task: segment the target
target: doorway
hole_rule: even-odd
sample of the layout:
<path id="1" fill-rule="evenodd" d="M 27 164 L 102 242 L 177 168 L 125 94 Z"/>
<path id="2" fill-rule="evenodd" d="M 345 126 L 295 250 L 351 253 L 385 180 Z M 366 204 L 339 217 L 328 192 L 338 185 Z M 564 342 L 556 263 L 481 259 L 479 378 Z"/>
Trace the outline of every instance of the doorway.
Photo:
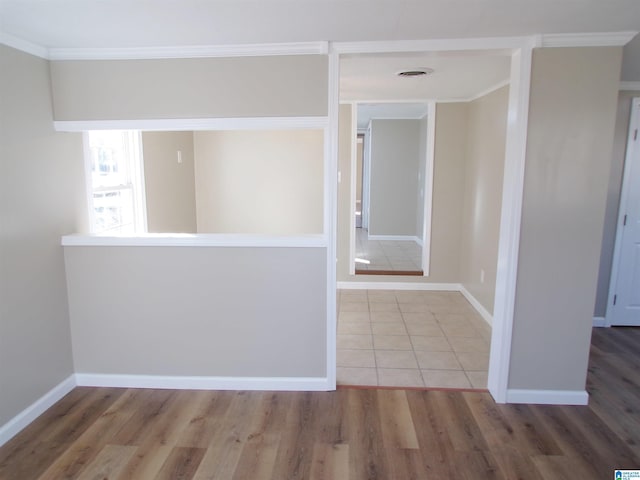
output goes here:
<path id="1" fill-rule="evenodd" d="M 607 321 L 610 326 L 640 326 L 640 148 L 638 148 L 638 130 L 640 126 L 640 98 L 633 98 L 632 103 L 622 186 L 618 216 L 618 226 L 615 245 L 607 314 Z"/>

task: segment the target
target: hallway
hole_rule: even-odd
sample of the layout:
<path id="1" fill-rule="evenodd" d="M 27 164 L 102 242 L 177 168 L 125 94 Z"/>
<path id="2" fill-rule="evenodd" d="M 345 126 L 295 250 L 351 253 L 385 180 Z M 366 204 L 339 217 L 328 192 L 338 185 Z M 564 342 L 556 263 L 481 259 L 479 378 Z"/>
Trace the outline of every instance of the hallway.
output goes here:
<path id="1" fill-rule="evenodd" d="M 459 292 L 372 290 L 339 290 L 339 304 L 337 346 L 337 384 L 350 385 L 486 389 L 491 328 Z"/>

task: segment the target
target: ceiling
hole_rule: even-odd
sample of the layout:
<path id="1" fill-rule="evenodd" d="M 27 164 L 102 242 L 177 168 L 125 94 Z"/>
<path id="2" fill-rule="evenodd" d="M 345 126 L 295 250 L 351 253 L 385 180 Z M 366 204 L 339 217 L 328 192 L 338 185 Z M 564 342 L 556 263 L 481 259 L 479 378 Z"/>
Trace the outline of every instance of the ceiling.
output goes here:
<path id="1" fill-rule="evenodd" d="M 392 101 L 403 102 L 434 99 L 442 101 L 451 100 L 469 100 L 508 81 L 510 70 L 510 56 L 503 52 L 432 52 L 426 53 L 355 55 L 342 57 L 340 63 L 340 97 L 342 101 Z M 421 69 L 432 68 L 433 74 L 417 77 L 401 77 L 396 74 L 401 71 Z"/>
<path id="2" fill-rule="evenodd" d="M 366 129 L 371 119 L 422 119 L 428 112 L 428 105 L 425 103 L 384 103 L 382 104 L 359 104 L 357 108 L 357 126 L 358 130 Z"/>
<path id="3" fill-rule="evenodd" d="M 347 41 L 502 36 L 544 33 L 564 33 L 636 30 L 640 27 L 640 2 L 636 0 L 0 0 L 0 28 L 7 33 L 46 47 L 77 48 L 165 46 L 312 41 L 322 40 Z"/>
<path id="4" fill-rule="evenodd" d="M 614 32 L 640 29 L 640 1 L 636 0 L 0 0 L 0 32 L 48 48 L 105 48 L 213 45 L 293 42 L 326 40 L 337 41 L 401 40 L 445 38 L 464 38 L 559 33 Z M 623 68 L 623 72 L 640 72 L 640 41 L 635 52 L 627 51 L 625 57 L 634 58 L 638 65 Z"/>

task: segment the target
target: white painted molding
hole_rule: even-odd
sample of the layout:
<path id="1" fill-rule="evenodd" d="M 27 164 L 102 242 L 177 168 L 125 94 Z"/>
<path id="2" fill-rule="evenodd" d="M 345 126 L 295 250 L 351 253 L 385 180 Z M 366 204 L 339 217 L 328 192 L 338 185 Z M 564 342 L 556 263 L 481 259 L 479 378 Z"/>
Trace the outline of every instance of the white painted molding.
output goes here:
<path id="1" fill-rule="evenodd" d="M 460 286 L 460 291 L 463 295 L 480 315 L 490 326 L 493 324 L 493 316 L 489 312 L 466 288 L 462 283 Z"/>
<path id="2" fill-rule="evenodd" d="M 53 388 L 2 426 L 0 428 L 0 447 L 26 427 L 38 417 L 62 398 L 77 386 L 75 376 L 71 375 Z"/>
<path id="3" fill-rule="evenodd" d="M 606 321 L 605 317 L 598 317 L 594 316 L 593 319 L 593 327 L 599 328 L 602 327 L 609 327 L 609 326 Z"/>
<path id="4" fill-rule="evenodd" d="M 152 234 L 148 233 L 131 236 L 117 236 L 87 235 L 79 234 L 62 236 L 61 245 L 65 247 L 88 246 L 123 247 L 165 247 L 170 246 L 185 247 L 288 247 L 311 248 L 326 248 L 328 243 L 326 236 L 320 234 L 313 235 L 280 236 L 258 235 L 228 234 Z"/>
<path id="5" fill-rule="evenodd" d="M 488 377 L 488 388 L 496 403 L 505 403 L 507 399 L 515 305 L 523 195 L 528 121 L 528 112 L 533 48 L 538 44 L 532 38 L 529 44 L 516 51 L 512 54 L 509 96 L 507 135 L 505 150 L 505 166 L 504 171 L 500 230 L 492 330 L 492 335 Z"/>
<path id="6" fill-rule="evenodd" d="M 530 37 L 524 36 L 516 36 L 512 37 L 492 37 L 445 39 L 432 39 L 401 41 L 378 41 L 356 42 L 330 42 L 329 49 L 341 54 L 383 53 L 404 52 L 449 51 L 468 50 L 471 55 L 475 50 L 480 56 L 482 50 L 510 50 L 514 48 L 519 48 L 530 42 Z"/>
<path id="7" fill-rule="evenodd" d="M 324 175 L 324 208 L 325 228 L 324 233 L 328 241 L 326 249 L 326 322 L 326 358 L 327 390 L 335 390 L 336 386 L 337 342 L 337 286 L 337 239 L 338 197 L 339 103 L 339 57 L 334 53 L 330 53 L 328 57 L 328 70 L 327 74 L 328 88 L 327 108 L 329 124 L 325 130 Z"/>
<path id="8" fill-rule="evenodd" d="M 435 139 L 437 116 L 436 102 L 429 102 L 427 114 L 426 150 L 423 198 L 423 222 L 420 243 L 422 247 L 421 258 L 423 274 L 426 278 L 430 275 L 431 261 L 433 211 L 434 174 L 435 162 L 435 148 L 436 144 Z"/>
<path id="9" fill-rule="evenodd" d="M 624 91 L 640 91 L 640 81 L 621 81 L 619 85 L 619 90 Z"/>
<path id="10" fill-rule="evenodd" d="M 530 404 L 563 405 L 588 405 L 589 394 L 583 390 L 576 391 L 568 390 L 537 390 L 515 389 L 509 389 L 507 392 L 507 403 Z"/>
<path id="11" fill-rule="evenodd" d="M 78 373 L 74 376 L 78 386 L 97 387 L 136 388 L 149 388 L 187 390 L 217 390 L 302 391 L 326 391 L 333 390 L 327 378 L 321 377 L 220 377 L 198 376 L 166 376 L 144 375 L 104 374 Z"/>
<path id="12" fill-rule="evenodd" d="M 456 283 L 439 283 L 409 282 L 385 282 L 363 281 L 341 281 L 337 283 L 337 289 L 354 290 L 406 290 L 429 291 L 460 291 L 461 285 Z M 415 277 L 419 279 L 424 277 Z"/>
<path id="13" fill-rule="evenodd" d="M 21 51 L 44 59 L 49 59 L 48 50 L 44 47 L 12 35 L 4 32 L 0 31 L 0 44 L 3 44 L 7 46 Z"/>
<path id="14" fill-rule="evenodd" d="M 121 60 L 154 59 L 201 58 L 257 56 L 292 55 L 326 55 L 328 51 L 328 42 L 324 41 L 317 42 L 305 42 L 261 44 L 211 45 L 155 47 L 121 48 L 52 48 L 48 51 L 50 60 Z"/>
<path id="15" fill-rule="evenodd" d="M 120 120 L 54 121 L 54 127 L 56 131 L 69 132 L 81 132 L 91 130 L 128 130 L 164 131 L 237 130 L 291 129 L 322 129 L 327 127 L 329 122 L 328 117 L 322 116 L 310 116 L 308 117 L 254 117 L 220 118 L 174 119 L 142 119 Z"/>
<path id="16" fill-rule="evenodd" d="M 581 33 L 547 34 L 541 35 L 541 47 L 585 47 L 608 46 L 625 46 L 638 32 L 636 31 L 625 31 L 621 32 L 603 32 Z"/>

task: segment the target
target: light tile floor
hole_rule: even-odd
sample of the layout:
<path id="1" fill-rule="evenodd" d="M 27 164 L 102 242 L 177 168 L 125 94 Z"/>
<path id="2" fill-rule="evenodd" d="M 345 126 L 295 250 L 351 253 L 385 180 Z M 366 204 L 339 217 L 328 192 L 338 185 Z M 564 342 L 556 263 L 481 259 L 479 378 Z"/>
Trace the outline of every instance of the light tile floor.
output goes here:
<path id="1" fill-rule="evenodd" d="M 356 262 L 355 268 L 358 270 L 421 271 L 422 257 L 422 247 L 414 241 L 410 240 L 369 240 L 367 230 L 360 228 L 356 228 L 356 253 L 355 251 Z"/>
<path id="2" fill-rule="evenodd" d="M 374 290 L 338 290 L 337 381 L 338 385 L 389 386 L 451 388 L 486 388 L 491 328 L 459 292 L 450 292 Z"/>

